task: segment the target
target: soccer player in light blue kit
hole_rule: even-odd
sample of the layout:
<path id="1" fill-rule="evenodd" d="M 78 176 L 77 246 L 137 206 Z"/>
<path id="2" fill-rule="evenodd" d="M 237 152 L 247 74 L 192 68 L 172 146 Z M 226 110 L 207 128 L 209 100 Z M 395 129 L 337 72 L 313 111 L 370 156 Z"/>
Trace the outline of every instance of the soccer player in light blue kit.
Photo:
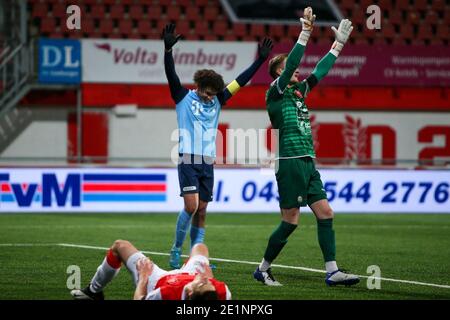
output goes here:
<path id="1" fill-rule="evenodd" d="M 251 66 L 242 73 L 226 87 L 221 75 L 212 70 L 205 69 L 199 70 L 194 74 L 194 81 L 197 89 L 189 90 L 182 86 L 176 73 L 172 53 L 172 48 L 179 39 L 181 35 L 175 35 L 175 24 L 168 24 L 163 31 L 163 37 L 165 48 L 164 64 L 172 98 L 176 105 L 177 118 L 179 130 L 179 158 L 178 171 L 181 194 L 184 199 L 184 207 L 179 214 L 176 225 L 175 240 L 171 250 L 169 264 L 174 269 L 180 268 L 180 258 L 185 237 L 190 224 L 191 249 L 196 243 L 203 243 L 205 234 L 205 219 L 208 202 L 212 201 L 212 193 L 214 181 L 213 170 L 213 164 L 215 156 L 215 142 L 220 111 L 222 106 L 243 86 L 249 81 L 268 57 L 273 46 L 271 39 L 265 38 L 258 47 L 258 57 Z"/>

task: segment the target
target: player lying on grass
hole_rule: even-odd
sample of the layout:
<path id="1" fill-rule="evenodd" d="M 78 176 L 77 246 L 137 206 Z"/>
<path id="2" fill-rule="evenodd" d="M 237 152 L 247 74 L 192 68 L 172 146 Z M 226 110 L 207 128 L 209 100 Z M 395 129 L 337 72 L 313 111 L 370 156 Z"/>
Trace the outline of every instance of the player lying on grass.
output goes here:
<path id="1" fill-rule="evenodd" d="M 318 239 L 325 263 L 326 273 L 326 285 L 352 285 L 359 282 L 358 276 L 348 274 L 338 268 L 336 261 L 335 235 L 332 226 L 334 214 L 328 202 L 322 181 L 313 161 L 315 154 L 308 109 L 305 103 L 306 96 L 330 70 L 347 40 L 353 28 L 350 21 L 346 19 L 341 21 L 338 29 L 332 28 L 335 34 L 335 40 L 329 53 L 320 60 L 311 74 L 304 81 L 299 81 L 299 72 L 297 68 L 303 55 L 308 40 L 312 31 L 315 17 L 310 6 L 304 11 L 304 17 L 300 19 L 302 23 L 302 29 L 297 42 L 289 54 L 283 54 L 273 57 L 269 63 L 269 72 L 274 79 L 266 94 L 266 105 L 273 128 L 278 130 L 278 144 L 279 148 L 276 163 L 276 177 L 279 193 L 279 201 L 281 212 L 281 222 L 271 235 L 261 264 L 254 273 L 254 278 L 268 285 L 282 285 L 275 280 L 271 272 L 271 264 L 279 254 L 287 242 L 289 237 L 297 227 L 300 213 L 299 208 L 308 205 L 316 216 L 317 221 Z"/>
<path id="2" fill-rule="evenodd" d="M 238 92 L 241 87 L 245 86 L 268 57 L 273 46 L 271 39 L 265 38 L 258 47 L 258 58 L 234 80 L 225 87 L 223 78 L 213 70 L 206 69 L 198 70 L 194 75 L 195 89 L 190 90 L 182 86 L 176 72 L 172 52 L 172 48 L 181 36 L 175 34 L 175 24 L 168 24 L 163 31 L 163 37 L 165 48 L 164 62 L 166 76 L 168 80 L 171 96 L 176 105 L 176 109 L 179 132 L 179 156 L 178 173 L 181 195 L 184 200 L 184 207 L 179 213 L 176 224 L 175 239 L 170 254 L 169 265 L 173 268 L 179 268 L 183 244 L 190 225 L 191 249 L 194 244 L 203 242 L 205 234 L 205 222 L 207 205 L 212 199 L 214 181 L 213 164 L 216 154 L 216 147 L 215 143 L 219 116 L 222 106 L 234 95 Z"/>
<path id="3" fill-rule="evenodd" d="M 71 295 L 78 300 L 104 300 L 104 289 L 118 274 L 123 263 L 131 274 L 136 288 L 134 295 L 134 300 L 231 300 L 231 294 L 226 284 L 213 278 L 213 274 L 209 264 L 209 253 L 206 244 L 198 244 L 193 246 L 190 257 L 180 269 L 170 271 L 166 271 L 160 268 L 130 243 L 124 240 L 116 240 L 106 255 L 102 263 L 98 268 L 89 285 L 85 289 L 71 291 Z"/>

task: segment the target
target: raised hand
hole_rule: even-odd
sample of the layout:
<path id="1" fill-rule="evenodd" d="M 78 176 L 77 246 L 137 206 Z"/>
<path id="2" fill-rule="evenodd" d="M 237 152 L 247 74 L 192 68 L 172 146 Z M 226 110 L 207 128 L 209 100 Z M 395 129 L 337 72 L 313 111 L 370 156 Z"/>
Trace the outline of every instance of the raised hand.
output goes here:
<path id="1" fill-rule="evenodd" d="M 335 40 L 340 43 L 342 44 L 346 43 L 353 29 L 352 23 L 351 21 L 347 19 L 343 19 L 340 23 L 338 29 L 336 29 L 333 25 L 331 28 L 333 31 L 335 35 Z"/>
<path id="2" fill-rule="evenodd" d="M 313 13 L 313 11 L 311 7 L 308 7 L 304 9 L 304 14 L 302 18 L 300 18 L 300 20 L 302 24 L 302 30 L 305 31 L 312 31 L 313 29 L 314 22 L 316 18 L 316 17 Z"/>
<path id="3" fill-rule="evenodd" d="M 175 32 L 175 24 L 171 23 L 168 23 L 163 30 L 163 32 L 162 36 L 164 41 L 165 49 L 167 51 L 171 50 L 171 49 L 178 41 L 181 37 L 181 35 L 175 35 L 174 30 Z"/>
<path id="4" fill-rule="evenodd" d="M 271 39 L 269 38 L 264 38 L 262 42 L 259 44 L 258 45 L 258 57 L 264 60 L 267 59 L 273 47 L 273 44 Z"/>

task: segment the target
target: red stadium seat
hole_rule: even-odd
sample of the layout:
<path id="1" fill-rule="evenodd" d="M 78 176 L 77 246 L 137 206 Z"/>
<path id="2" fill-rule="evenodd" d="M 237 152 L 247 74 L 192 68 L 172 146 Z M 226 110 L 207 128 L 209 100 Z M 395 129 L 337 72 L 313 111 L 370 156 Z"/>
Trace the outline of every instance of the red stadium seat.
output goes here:
<path id="1" fill-rule="evenodd" d="M 400 30 L 401 36 L 405 39 L 410 39 L 414 38 L 414 31 L 412 25 L 408 24 L 404 24 L 400 26 Z"/>
<path id="2" fill-rule="evenodd" d="M 265 26 L 262 24 L 251 24 L 250 27 L 250 35 L 257 37 L 261 37 L 266 35 Z"/>
<path id="3" fill-rule="evenodd" d="M 152 34 L 153 32 L 151 22 L 148 20 L 139 20 L 138 23 L 137 31 L 140 35 L 144 36 L 148 36 Z"/>
<path id="4" fill-rule="evenodd" d="M 181 20 L 176 23 L 176 32 L 184 36 L 190 33 L 190 25 L 189 21 L 185 20 Z"/>
<path id="5" fill-rule="evenodd" d="M 209 26 L 207 22 L 205 21 L 197 21 L 195 25 L 195 32 L 197 36 L 204 36 L 208 34 L 209 34 Z"/>
<path id="6" fill-rule="evenodd" d="M 407 24 L 411 24 L 416 25 L 420 23 L 420 13 L 416 11 L 409 11 L 407 15 L 406 22 Z"/>
<path id="7" fill-rule="evenodd" d="M 165 19 L 159 19 L 157 22 L 156 29 L 160 31 L 161 35 L 164 28 L 170 21 Z M 176 31 L 177 33 L 177 30 Z"/>
<path id="8" fill-rule="evenodd" d="M 185 18 L 190 21 L 196 21 L 200 15 L 199 10 L 197 7 L 187 7 L 185 13 Z"/>
<path id="9" fill-rule="evenodd" d="M 393 1 L 391 0 L 379 0 L 378 2 L 378 6 L 383 10 L 390 10 L 388 11 L 392 10 L 392 5 Z"/>
<path id="10" fill-rule="evenodd" d="M 321 31 L 322 31 L 321 35 L 321 39 L 322 38 L 328 39 L 328 41 L 334 41 L 335 36 L 333 30 L 329 27 L 323 27 Z"/>
<path id="11" fill-rule="evenodd" d="M 48 6 L 46 3 L 37 3 L 33 5 L 32 14 L 33 18 L 34 17 L 42 18 L 47 17 L 48 13 L 49 13 Z"/>
<path id="12" fill-rule="evenodd" d="M 122 19 L 124 16 L 124 8 L 123 6 L 119 4 L 115 4 L 110 7 L 110 18 L 113 19 Z"/>
<path id="13" fill-rule="evenodd" d="M 269 28 L 269 36 L 272 37 L 279 37 L 281 38 L 287 35 L 287 33 L 283 25 L 270 25 Z"/>
<path id="14" fill-rule="evenodd" d="M 104 19 L 105 17 L 105 7 L 102 5 L 93 5 L 89 14 L 90 17 L 93 18 L 100 19 Z"/>
<path id="15" fill-rule="evenodd" d="M 381 30 L 383 36 L 389 39 L 391 39 L 395 37 L 396 33 L 394 26 L 391 24 L 383 24 Z"/>
<path id="16" fill-rule="evenodd" d="M 436 33 L 436 37 L 443 40 L 449 40 L 450 31 L 450 27 L 448 24 L 444 23 L 439 23 L 441 24 L 437 25 Z"/>
<path id="17" fill-rule="evenodd" d="M 119 23 L 119 27 L 118 29 L 120 34 L 127 36 L 132 34 L 133 30 L 133 24 L 131 20 L 120 20 Z"/>
<path id="18" fill-rule="evenodd" d="M 428 4 L 428 0 L 414 0 L 414 5 L 413 5 L 416 10 L 424 11 L 427 10 Z"/>
<path id="19" fill-rule="evenodd" d="M 401 11 L 397 10 L 393 10 L 389 12 L 388 23 L 396 25 L 400 25 L 403 23 L 403 19 Z"/>
<path id="20" fill-rule="evenodd" d="M 203 38 L 203 40 L 208 41 L 217 41 L 218 39 L 218 37 L 216 35 L 212 34 L 206 34 Z"/>
<path id="21" fill-rule="evenodd" d="M 91 34 L 95 32 L 95 27 L 94 20 L 89 18 L 85 18 L 81 20 L 81 30 L 85 35 L 85 36 L 89 37 L 90 35 Z"/>
<path id="22" fill-rule="evenodd" d="M 177 5 L 181 7 L 187 8 L 192 6 L 192 1 L 190 0 L 177 0 Z"/>
<path id="23" fill-rule="evenodd" d="M 368 28 L 363 28 L 363 33 L 364 37 L 365 37 L 369 40 L 373 40 L 375 38 L 379 31 L 375 29 L 376 30 L 366 29 Z"/>
<path id="24" fill-rule="evenodd" d="M 229 33 L 225 35 L 223 39 L 225 41 L 237 41 L 238 39 L 235 34 L 231 33 Z"/>
<path id="25" fill-rule="evenodd" d="M 185 38 L 183 39 L 193 41 L 199 40 L 199 37 L 193 32 L 191 32 L 183 37 Z"/>
<path id="26" fill-rule="evenodd" d="M 256 39 L 255 36 L 247 34 L 248 35 L 245 35 L 241 37 L 240 37 L 242 41 L 258 41 L 257 37 Z"/>
<path id="27" fill-rule="evenodd" d="M 345 10 L 350 10 L 354 9 L 355 5 L 355 1 L 353 0 L 342 0 L 339 6 L 340 9 Z"/>
<path id="28" fill-rule="evenodd" d="M 300 25 L 294 24 L 296 25 L 289 25 L 287 31 L 287 36 L 291 38 L 294 37 L 298 37 L 301 31 L 301 29 Z M 320 30 L 320 34 L 322 33 L 321 28 L 317 28 Z"/>
<path id="29" fill-rule="evenodd" d="M 430 42 L 431 45 L 444 45 L 444 43 L 442 39 L 440 38 L 432 38 Z"/>
<path id="30" fill-rule="evenodd" d="M 444 23 L 447 23 L 445 24 L 450 25 L 450 8 L 446 8 L 444 15 Z"/>
<path id="31" fill-rule="evenodd" d="M 101 34 L 108 34 L 113 33 L 114 26 L 113 25 L 113 21 L 109 19 L 102 19 L 104 20 L 100 20 L 100 23 L 98 31 Z"/>
<path id="32" fill-rule="evenodd" d="M 154 20 L 158 20 L 161 19 L 162 14 L 162 10 L 161 7 L 156 5 L 157 6 L 152 6 L 148 7 L 148 19 Z"/>
<path id="33" fill-rule="evenodd" d="M 283 36 L 285 37 L 281 37 L 279 41 L 279 43 L 285 43 L 293 45 L 294 43 L 294 41 L 292 37 L 291 37 Z"/>
<path id="34" fill-rule="evenodd" d="M 433 37 L 433 33 L 430 25 L 425 24 L 421 24 L 419 27 L 418 31 L 417 38 L 423 40 L 427 39 L 431 39 Z"/>
<path id="35" fill-rule="evenodd" d="M 129 18 L 136 20 L 139 20 L 143 18 L 143 7 L 140 5 L 131 5 L 129 11 Z"/>
<path id="36" fill-rule="evenodd" d="M 98 1 L 96 0 L 83 0 L 82 2 L 85 4 L 89 5 L 93 5 L 97 4 Z M 67 2 L 69 2 L 68 0 Z M 71 0 L 70 2 L 72 2 Z"/>
<path id="37" fill-rule="evenodd" d="M 436 12 L 429 10 L 431 11 L 428 11 L 425 17 L 425 23 L 429 25 L 437 25 L 439 21 L 439 17 Z"/>
<path id="38" fill-rule="evenodd" d="M 355 38 L 354 43 L 357 45 L 366 45 L 368 44 L 368 40 L 364 37 L 357 37 L 359 38 Z"/>
<path id="39" fill-rule="evenodd" d="M 232 29 L 234 35 L 238 37 L 242 37 L 246 35 L 247 35 L 247 28 L 246 24 L 240 23 L 234 23 Z"/>
<path id="40" fill-rule="evenodd" d="M 207 5 L 208 4 L 208 0 L 192 0 L 194 1 L 194 5 L 197 7 L 203 7 Z"/>
<path id="41" fill-rule="evenodd" d="M 386 44 L 386 40 L 381 33 L 377 33 L 374 38 L 373 40 L 373 44 L 376 45 L 382 45 Z"/>
<path id="42" fill-rule="evenodd" d="M 371 5 L 375 4 L 373 0 L 360 0 L 360 10 L 358 10 L 364 13 L 366 12 L 367 7 L 369 7 Z M 351 8 L 349 8 L 354 10 L 354 7 Z"/>
<path id="43" fill-rule="evenodd" d="M 163 6 L 167 7 L 171 5 L 172 1 L 173 0 L 161 0 L 157 1 L 154 1 L 154 3 L 160 5 L 158 6 Z"/>
<path id="44" fill-rule="evenodd" d="M 396 36 L 392 39 L 392 44 L 395 45 L 405 45 L 405 41 L 404 38 L 398 35 Z"/>
<path id="45" fill-rule="evenodd" d="M 432 5 L 431 7 L 433 11 L 441 11 L 445 10 L 446 7 L 445 0 L 434 0 L 432 1 Z"/>
<path id="46" fill-rule="evenodd" d="M 351 18 L 352 23 L 356 25 L 357 24 L 361 24 L 365 23 L 366 19 L 367 15 L 366 17 L 365 11 L 360 10 L 356 10 L 358 11 L 353 12 L 353 14 Z"/>
<path id="47" fill-rule="evenodd" d="M 212 21 L 216 19 L 219 13 L 219 11 L 217 7 L 213 7 L 207 6 L 209 7 L 205 7 L 204 11 L 204 15 L 203 15 L 205 20 L 208 21 Z"/>
<path id="48" fill-rule="evenodd" d="M 218 36 L 224 36 L 227 34 L 228 28 L 228 24 L 226 21 L 222 20 L 223 21 L 216 21 L 214 24 L 213 29 L 213 33 Z"/>
<path id="49" fill-rule="evenodd" d="M 172 21 L 176 21 L 180 18 L 181 14 L 180 8 L 178 7 L 170 6 L 169 8 L 168 6 L 167 12 L 166 14 L 168 19 Z"/>
<path id="50" fill-rule="evenodd" d="M 408 10 L 410 6 L 409 2 L 411 2 L 408 0 L 396 0 L 395 3 L 395 8 L 398 10 Z"/>
<path id="51" fill-rule="evenodd" d="M 55 3 L 53 6 L 52 13 L 54 17 L 61 18 L 65 18 L 67 15 L 66 11 L 67 7 L 65 4 L 59 3 Z"/>
<path id="52" fill-rule="evenodd" d="M 43 33 L 50 33 L 54 32 L 56 27 L 56 23 L 55 18 L 51 17 L 48 17 L 41 19 L 40 31 Z"/>

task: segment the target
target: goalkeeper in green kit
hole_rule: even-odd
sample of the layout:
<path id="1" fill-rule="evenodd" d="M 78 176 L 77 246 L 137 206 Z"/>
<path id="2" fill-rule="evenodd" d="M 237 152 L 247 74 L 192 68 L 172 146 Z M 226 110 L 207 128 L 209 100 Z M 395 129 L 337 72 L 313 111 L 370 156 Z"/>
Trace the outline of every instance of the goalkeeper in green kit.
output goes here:
<path id="1" fill-rule="evenodd" d="M 310 7 L 304 9 L 304 17 L 300 19 L 302 23 L 302 29 L 297 42 L 289 54 L 281 54 L 272 58 L 269 63 L 269 73 L 275 79 L 271 84 L 266 94 L 266 105 L 273 128 L 278 131 L 278 153 L 276 161 L 276 177 L 280 199 L 281 223 L 273 232 L 269 239 L 263 260 L 254 273 L 254 278 L 266 285 L 275 286 L 282 285 L 272 277 L 271 264 L 279 254 L 287 242 L 289 236 L 297 228 L 300 212 L 299 208 L 308 205 L 313 212 L 317 220 L 318 240 L 325 261 L 326 275 L 325 281 L 327 285 L 352 285 L 359 282 L 359 278 L 355 275 L 349 274 L 339 269 L 336 262 L 335 234 L 332 226 L 334 214 L 328 202 L 319 173 L 315 167 L 314 161 L 315 155 L 308 109 L 304 101 L 307 95 L 330 70 L 347 40 L 353 28 L 350 21 L 346 19 L 342 20 L 338 28 L 332 27 L 336 39 L 329 52 L 320 60 L 311 74 L 303 81 L 298 80 L 299 70 L 297 69 L 312 31 L 315 18 Z"/>

